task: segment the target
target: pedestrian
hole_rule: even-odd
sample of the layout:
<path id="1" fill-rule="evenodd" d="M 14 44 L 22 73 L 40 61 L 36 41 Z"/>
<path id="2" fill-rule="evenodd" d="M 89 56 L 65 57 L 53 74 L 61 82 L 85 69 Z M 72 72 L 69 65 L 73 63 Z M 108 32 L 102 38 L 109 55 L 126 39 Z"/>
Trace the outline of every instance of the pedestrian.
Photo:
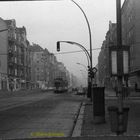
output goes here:
<path id="1" fill-rule="evenodd" d="M 10 84 L 10 91 L 12 92 L 13 91 L 12 84 Z"/>
<path id="2" fill-rule="evenodd" d="M 118 89 L 116 85 L 114 88 L 116 95 L 117 98 L 118 96 Z"/>
<path id="3" fill-rule="evenodd" d="M 125 99 L 126 97 L 126 93 L 127 93 L 125 85 L 123 83 L 122 90 L 122 98 Z"/>
<path id="4" fill-rule="evenodd" d="M 135 93 L 137 90 L 137 83 L 135 83 Z"/>

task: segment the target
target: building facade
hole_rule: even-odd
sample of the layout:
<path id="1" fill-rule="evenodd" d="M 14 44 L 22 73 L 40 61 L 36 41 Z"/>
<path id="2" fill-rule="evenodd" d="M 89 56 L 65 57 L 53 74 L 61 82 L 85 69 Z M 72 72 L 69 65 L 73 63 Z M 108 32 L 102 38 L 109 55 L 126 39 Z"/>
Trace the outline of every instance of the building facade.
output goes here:
<path id="1" fill-rule="evenodd" d="M 8 56 L 8 46 L 7 48 L 8 44 L 8 31 L 2 31 L 4 32 L 0 32 L 0 90 L 7 90 L 8 86 L 8 70 L 7 72 L 8 68 L 8 60 L 7 62 L 8 58 L 7 60 Z M 3 19 L 1 17 L 0 19 L 0 23 L 1 27 L 0 25 L 0 30 L 7 29 L 7 25 Z"/>
<path id="2" fill-rule="evenodd" d="M 47 87 L 45 88 L 54 87 L 54 79 L 60 77 L 64 79 L 64 80 L 68 80 L 68 72 L 66 68 L 63 63 L 57 61 L 56 56 L 48 51 L 46 48 L 44 49 L 40 46 L 38 44 L 34 44 L 30 46 L 31 56 L 31 78 L 32 84 L 34 88 L 39 87 L 37 88 L 42 88 Z"/>
<path id="3" fill-rule="evenodd" d="M 112 77 L 111 78 L 110 67 L 110 63 L 109 52 L 109 48 L 116 45 L 117 38 L 116 37 L 116 24 L 111 22 L 110 20 L 109 25 L 109 29 L 107 33 L 106 34 L 105 40 L 103 41 L 102 45 L 101 50 L 98 57 L 98 80 L 99 86 L 104 86 L 108 88 L 111 88 L 115 86 L 114 83 L 115 82 L 114 79 L 116 78 Z"/>
<path id="4" fill-rule="evenodd" d="M 0 55 L 1 59 L 0 58 L 2 67 L 0 67 L 1 76 L 1 80 L 0 84 L 1 90 L 13 90 L 11 91 L 18 90 L 23 88 L 27 88 L 29 87 L 30 77 L 30 53 L 28 49 L 29 43 L 26 38 L 26 31 L 25 27 L 19 28 L 16 27 L 16 22 L 14 19 L 10 20 L 6 20 L 0 19 L 0 23 L 4 26 L 0 28 L 5 28 L 8 30 L 1 34 L 4 36 L 0 39 L 0 44 L 1 44 L 0 48 L 0 52 L 4 54 L 2 56 L 2 54 Z M 27 81 L 28 79 L 28 83 L 27 85 Z"/>
<path id="5" fill-rule="evenodd" d="M 140 88 L 140 55 L 140 21 L 140 0 L 125 0 L 122 7 L 122 41 L 123 45 L 127 45 L 130 46 L 130 57 L 129 78 L 129 86 L 134 87 L 134 86 L 137 82 L 138 87 Z"/>
<path id="6" fill-rule="evenodd" d="M 17 27 L 16 25 L 16 21 L 13 19 L 8 20 L 4 20 L 0 17 L 0 25 L 1 23 L 0 30 L 0 82 L 0 90 L 8 90 L 14 91 L 22 89 L 39 88 L 43 86 L 49 87 L 53 87 L 54 85 L 54 79 L 58 77 L 61 77 L 66 80 L 69 81 L 69 73 L 63 63 L 57 61 L 56 56 L 48 51 L 47 49 L 44 49 L 37 44 L 30 45 L 29 41 L 27 39 L 27 32 L 25 27 Z"/>
<path id="7" fill-rule="evenodd" d="M 44 84 L 46 77 L 46 75 L 44 75 L 45 71 L 44 72 L 45 64 L 45 60 L 43 60 L 43 48 L 41 47 L 37 44 L 34 44 L 30 46 L 31 62 L 31 76 L 32 88 L 37 88 L 41 87 L 42 84 Z"/>
<path id="8" fill-rule="evenodd" d="M 122 20 L 122 45 L 125 45 L 130 47 L 129 51 L 130 56 L 129 61 L 129 74 L 127 79 L 128 81 L 128 86 L 134 88 L 134 87 L 137 83 L 138 88 L 140 88 L 140 54 L 139 56 L 140 52 L 140 30 L 140 0 L 125 0 L 122 6 L 121 12 Z M 108 58 L 109 58 L 103 50 L 102 49 L 99 55 L 99 77 L 100 81 L 106 81 L 105 80 L 106 75 L 108 75 L 107 72 L 108 71 L 107 69 L 105 73 L 105 69 L 102 67 L 108 68 L 107 63 L 106 61 L 105 63 L 105 58 L 106 58 Z M 112 28 L 109 28 L 109 30 L 106 35 L 106 39 L 104 44 L 111 47 L 111 46 L 116 45 L 116 25 L 110 24 Z M 105 56 L 106 57 L 104 58 L 103 56 Z M 104 82 L 100 82 L 102 83 Z"/>
<path id="9" fill-rule="evenodd" d="M 16 70 L 15 74 L 17 75 L 15 75 L 17 79 L 17 87 L 21 89 L 29 89 L 31 84 L 31 67 L 30 52 L 29 48 L 30 44 L 26 37 L 27 33 L 26 34 L 26 29 L 24 26 L 21 28 L 16 28 L 16 40 L 15 51 L 16 53 L 15 58 L 15 62 L 17 66 L 15 72 Z"/>

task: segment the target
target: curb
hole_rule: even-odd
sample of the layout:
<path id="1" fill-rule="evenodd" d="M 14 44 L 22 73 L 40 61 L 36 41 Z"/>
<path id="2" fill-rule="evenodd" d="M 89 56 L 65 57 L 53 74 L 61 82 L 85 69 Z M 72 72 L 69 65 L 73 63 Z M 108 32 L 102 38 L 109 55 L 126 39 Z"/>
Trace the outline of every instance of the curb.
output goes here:
<path id="1" fill-rule="evenodd" d="M 80 137 L 81 136 L 81 132 L 83 121 L 84 113 L 85 107 L 85 103 L 83 103 L 80 109 L 80 111 L 77 121 L 75 125 L 75 127 L 73 131 L 72 137 Z"/>

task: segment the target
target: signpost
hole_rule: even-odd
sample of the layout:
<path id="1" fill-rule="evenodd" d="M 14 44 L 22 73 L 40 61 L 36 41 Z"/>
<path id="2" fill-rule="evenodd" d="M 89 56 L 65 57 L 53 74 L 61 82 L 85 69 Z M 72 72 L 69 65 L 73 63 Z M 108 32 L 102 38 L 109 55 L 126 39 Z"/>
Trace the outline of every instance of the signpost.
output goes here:
<path id="1" fill-rule="evenodd" d="M 129 46 L 123 45 L 122 46 L 121 50 L 122 52 L 122 59 L 121 61 L 122 65 L 122 69 L 121 67 L 120 69 L 118 64 L 120 61 L 118 57 L 120 57 L 116 54 L 118 54 L 118 47 L 116 46 L 110 46 L 109 50 L 110 62 L 111 60 L 110 65 L 110 70 L 111 76 L 116 76 L 120 75 L 125 76 L 123 75 L 128 75 L 129 71 L 129 56 L 130 58 L 129 53 Z"/>

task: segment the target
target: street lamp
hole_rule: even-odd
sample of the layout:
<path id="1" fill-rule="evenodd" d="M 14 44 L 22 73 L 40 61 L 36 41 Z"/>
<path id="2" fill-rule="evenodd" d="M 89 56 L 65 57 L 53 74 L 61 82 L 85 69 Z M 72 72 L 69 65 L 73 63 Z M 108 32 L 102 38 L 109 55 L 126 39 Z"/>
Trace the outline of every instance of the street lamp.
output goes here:
<path id="1" fill-rule="evenodd" d="M 84 16 L 88 27 L 89 35 L 89 39 L 90 49 L 90 53 L 89 57 L 90 61 L 90 65 L 87 66 L 90 66 L 91 70 L 92 68 L 92 43 L 91 30 L 89 22 L 87 17 L 84 11 L 80 5 L 73 0 L 70 1 L 73 2 L 80 10 Z M 92 86 L 93 80 L 92 81 L 93 77 L 90 77 L 90 89 L 91 89 L 89 97 L 90 96 L 91 97 L 92 90 Z M 59 46 L 61 44 L 58 43 L 57 45 Z M 57 1 L 57 0 L 53 0 L 53 1 Z M 58 1 L 62 1 L 60 0 L 58 0 Z M 58 51 L 60 50 L 59 48 Z"/>
<path id="2" fill-rule="evenodd" d="M 89 37 L 90 51 L 89 57 L 90 61 L 90 65 L 87 66 L 90 66 L 91 70 L 92 68 L 92 43 L 91 30 L 89 22 L 87 17 L 84 11 L 80 5 L 73 0 L 71 0 L 80 10 L 84 16 L 86 21 L 89 33 Z M 94 78 L 90 77 L 90 84 L 91 82 L 90 86 L 91 92 L 90 90 L 90 95 L 89 95 L 91 98 L 92 88 L 92 79 Z"/>
<path id="3" fill-rule="evenodd" d="M 84 16 L 88 27 L 89 32 L 89 36 L 90 50 L 90 62 L 91 64 L 90 65 L 92 69 L 92 44 L 91 31 L 90 25 L 87 17 L 84 11 L 81 7 L 81 6 L 77 4 L 74 0 L 70 0 L 80 9 Z"/>
<path id="4" fill-rule="evenodd" d="M 84 11 L 81 7 L 82 6 L 78 5 L 79 4 L 74 1 L 74 0 L 70 0 L 80 9 L 84 16 L 88 27 L 89 35 L 90 51 L 90 68 L 92 68 L 92 43 L 91 30 L 89 22 L 87 17 Z M 88 84 L 89 89 L 88 87 L 89 91 L 88 92 L 88 97 L 90 97 L 92 101 L 92 96 L 91 97 L 92 93 L 92 89 L 93 91 L 92 87 L 93 81 L 93 77 L 90 77 L 89 86 Z M 88 66 L 89 66 L 89 65 L 88 64 Z"/>
<path id="5" fill-rule="evenodd" d="M 91 56 L 87 50 L 84 46 L 78 43 L 72 41 L 58 41 L 57 44 L 57 51 L 60 51 L 60 44 L 61 42 L 64 43 L 68 43 L 73 45 L 74 44 L 80 47 L 85 53 L 87 57 L 88 63 L 88 70 L 90 70 L 90 75 L 88 75 L 88 92 L 87 97 L 91 99 L 92 102 L 92 95 L 91 97 L 92 89 L 92 79 L 93 79 L 96 72 L 94 72 L 94 69 L 97 69 L 94 67 L 95 68 L 90 67 L 93 66 L 90 64 L 92 64 L 91 60 Z"/>
<path id="6" fill-rule="evenodd" d="M 87 57 L 88 65 L 89 66 L 91 62 L 90 57 L 90 55 L 87 49 L 82 45 L 76 42 L 70 41 L 57 41 L 57 51 L 60 51 L 60 43 L 63 42 L 61 43 L 66 43 L 79 46 L 85 53 Z"/>

